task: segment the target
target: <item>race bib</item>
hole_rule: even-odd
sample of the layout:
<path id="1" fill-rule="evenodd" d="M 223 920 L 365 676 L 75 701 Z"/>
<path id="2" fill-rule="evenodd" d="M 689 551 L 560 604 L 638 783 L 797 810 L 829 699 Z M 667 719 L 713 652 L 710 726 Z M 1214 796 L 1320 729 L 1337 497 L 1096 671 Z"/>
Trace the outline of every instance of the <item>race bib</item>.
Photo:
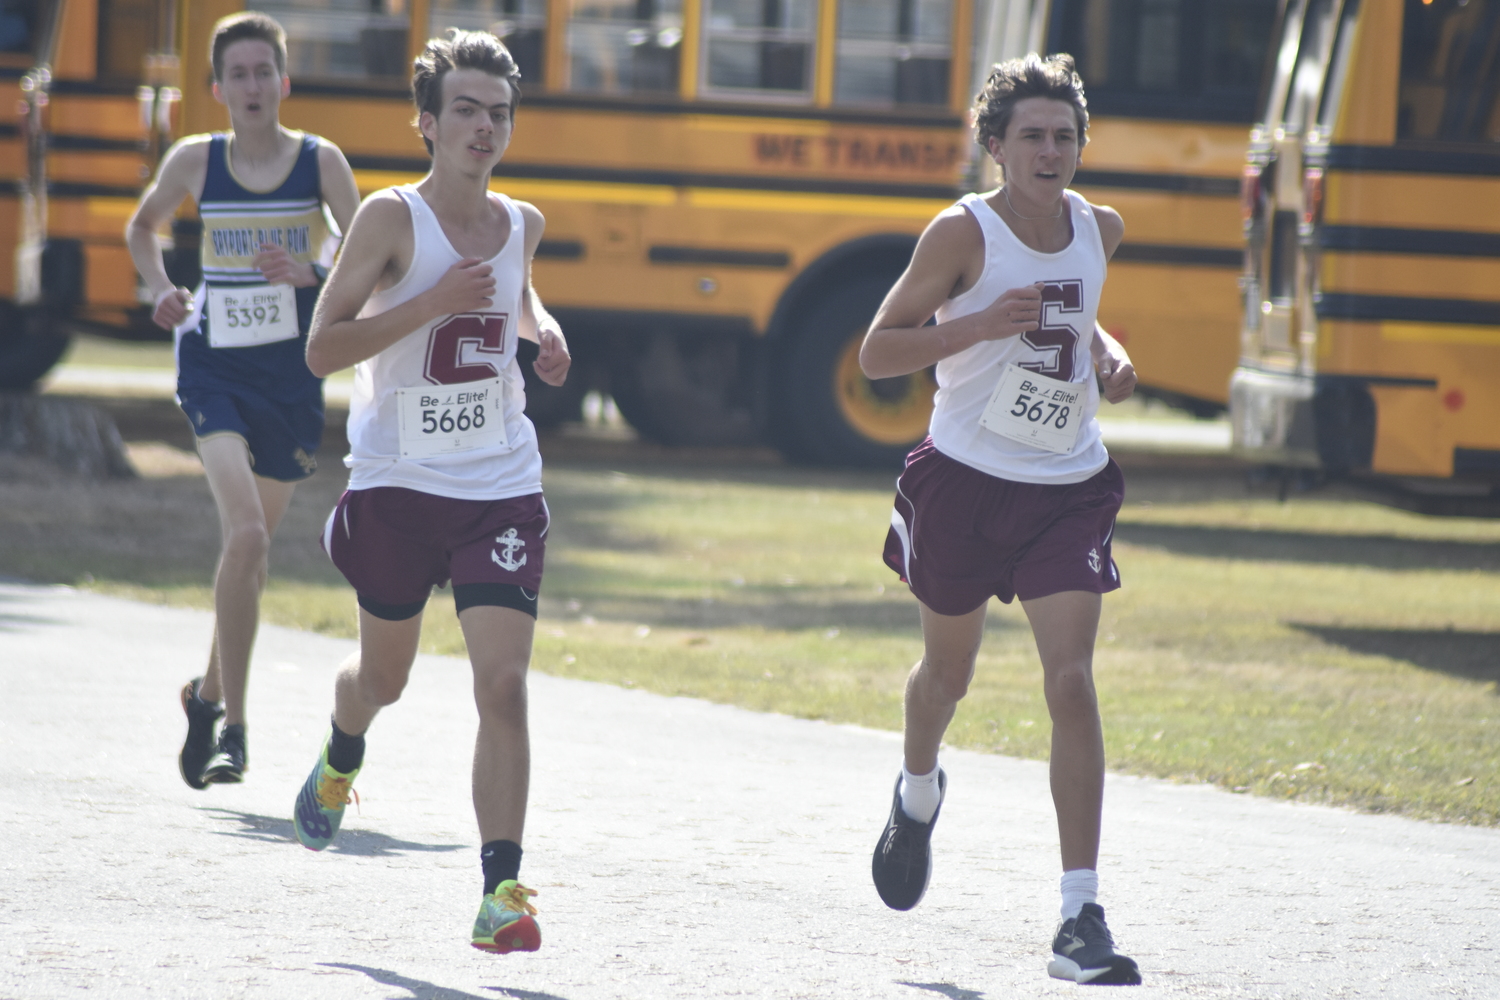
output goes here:
<path id="1" fill-rule="evenodd" d="M 1020 368 L 1014 364 L 1007 364 L 996 388 L 980 419 L 981 427 L 999 435 L 1053 453 L 1063 454 L 1073 450 L 1083 420 L 1088 388 L 1087 383 L 1073 383 L 1051 378 Z"/>
<path id="2" fill-rule="evenodd" d="M 504 418 L 505 380 L 501 376 L 492 379 L 448 385 L 405 388 L 396 391 L 400 417 L 399 439 L 402 458 L 417 459 L 456 454 L 482 449 L 509 447 Z"/>
<path id="3" fill-rule="evenodd" d="M 234 288 L 212 287 L 207 288 L 210 346 L 214 348 L 238 348 L 278 342 L 298 337 L 299 332 L 294 288 L 288 285 L 250 285 Z"/>

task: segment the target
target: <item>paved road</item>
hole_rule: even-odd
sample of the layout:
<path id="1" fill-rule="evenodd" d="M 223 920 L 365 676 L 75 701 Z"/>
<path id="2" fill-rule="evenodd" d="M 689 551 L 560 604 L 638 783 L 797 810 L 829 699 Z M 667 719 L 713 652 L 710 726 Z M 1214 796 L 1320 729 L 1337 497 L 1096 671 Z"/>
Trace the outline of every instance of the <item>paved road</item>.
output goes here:
<path id="1" fill-rule="evenodd" d="M 206 613 L 134 604 L 61 589 L 0 584 L 0 998 L 328 998 L 588 1000 L 736 997 L 996 1000 L 1085 990 L 1045 978 L 1043 961 L 1055 918 L 1055 838 L 1043 764 L 949 751 L 950 795 L 938 833 L 935 882 L 920 909 L 905 915 L 885 910 L 868 883 L 868 855 L 886 811 L 900 747 L 895 736 L 543 676 L 532 679 L 535 771 L 524 880 L 540 890 L 542 952 L 498 958 L 470 950 L 466 934 L 481 891 L 467 775 L 475 718 L 463 661 L 424 656 L 404 700 L 375 723 L 361 792 L 336 849 L 313 855 L 290 841 L 290 803 L 322 739 L 334 667 L 352 644 L 275 628 L 263 629 L 252 680 L 252 768 L 247 785 L 191 792 L 176 775 L 174 757 L 183 726 L 174 691 L 201 659 L 211 628 Z M 1105 904 L 1123 949 L 1138 958 L 1148 981 L 1133 997 L 1500 997 L 1500 831 L 1441 826 L 1229 795 L 1212 789 L 1113 776 L 1106 807 Z"/>

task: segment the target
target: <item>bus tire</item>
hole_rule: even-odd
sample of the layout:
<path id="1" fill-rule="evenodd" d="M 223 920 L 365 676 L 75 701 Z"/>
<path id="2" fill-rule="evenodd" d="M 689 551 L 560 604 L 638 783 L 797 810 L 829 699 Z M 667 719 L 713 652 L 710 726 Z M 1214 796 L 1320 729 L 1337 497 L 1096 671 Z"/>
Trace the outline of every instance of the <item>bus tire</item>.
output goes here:
<path id="1" fill-rule="evenodd" d="M 29 389 L 53 368 L 67 350 L 71 340 L 67 335 L 54 331 L 52 323 L 42 314 L 22 309 L 9 301 L 0 303 L 0 391 L 15 391 Z"/>
<path id="2" fill-rule="evenodd" d="M 644 439 L 668 446 L 724 447 L 749 445 L 758 441 L 753 416 L 744 389 L 744 342 L 734 334 L 718 330 L 676 330 L 654 329 L 615 334 L 611 341 L 610 391 L 621 414 Z"/>
<path id="3" fill-rule="evenodd" d="M 806 464 L 895 468 L 926 434 L 935 387 L 930 370 L 871 382 L 858 367 L 858 354 L 865 332 L 893 281 L 869 276 L 842 284 L 807 307 L 778 353 L 780 364 L 772 379 L 773 401 L 769 416 L 775 443 L 789 459 Z"/>

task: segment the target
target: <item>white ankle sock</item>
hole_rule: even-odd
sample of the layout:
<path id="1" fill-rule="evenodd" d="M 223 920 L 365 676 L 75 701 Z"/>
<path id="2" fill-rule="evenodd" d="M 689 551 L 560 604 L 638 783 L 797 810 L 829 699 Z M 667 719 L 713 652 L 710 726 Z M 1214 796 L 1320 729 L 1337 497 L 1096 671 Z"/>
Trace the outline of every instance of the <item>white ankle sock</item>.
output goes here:
<path id="1" fill-rule="evenodd" d="M 1067 920 L 1078 916 L 1084 903 L 1093 903 L 1097 901 L 1098 889 L 1098 876 L 1096 870 L 1082 869 L 1074 869 L 1063 873 L 1060 880 L 1060 886 L 1062 898 L 1061 911 L 1062 919 Z"/>
<path id="2" fill-rule="evenodd" d="M 940 805 L 941 793 L 938 783 L 939 768 L 935 767 L 928 775 L 915 775 L 909 772 L 903 763 L 901 790 L 901 807 L 903 812 L 912 819 L 922 823 L 929 823 Z"/>

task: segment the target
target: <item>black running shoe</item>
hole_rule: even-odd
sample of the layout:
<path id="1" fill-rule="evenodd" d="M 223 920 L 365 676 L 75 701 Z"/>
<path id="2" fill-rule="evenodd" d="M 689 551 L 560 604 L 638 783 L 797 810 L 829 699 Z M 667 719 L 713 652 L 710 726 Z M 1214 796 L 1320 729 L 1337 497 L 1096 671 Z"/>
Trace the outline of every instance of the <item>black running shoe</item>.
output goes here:
<path id="1" fill-rule="evenodd" d="M 930 838 L 939 814 L 946 787 L 946 774 L 938 770 L 939 806 L 928 823 L 921 823 L 908 817 L 901 808 L 901 777 L 897 779 L 892 810 L 887 825 L 876 846 L 872 861 L 872 876 L 878 893 L 887 906 L 900 911 L 910 910 L 920 902 L 928 885 L 931 868 Z"/>
<path id="2" fill-rule="evenodd" d="M 198 694 L 204 678 L 200 677 L 189 681 L 181 691 L 180 700 L 188 721 L 188 731 L 179 759 L 180 774 L 189 787 L 200 790 L 207 787 L 203 772 L 215 750 L 215 725 L 225 711 L 220 704 L 203 701 Z"/>
<path id="3" fill-rule="evenodd" d="M 215 751 L 204 770 L 204 781 L 211 783 L 239 783 L 243 781 L 243 774 L 247 767 L 246 735 L 243 724 L 224 725 Z"/>
<path id="4" fill-rule="evenodd" d="M 1143 981 L 1135 961 L 1114 951 L 1112 935 L 1106 926 L 1104 909 L 1095 903 L 1085 903 L 1078 917 L 1062 921 L 1053 943 L 1053 957 L 1047 969 L 1051 977 L 1081 984 L 1104 985 L 1139 985 Z"/>

